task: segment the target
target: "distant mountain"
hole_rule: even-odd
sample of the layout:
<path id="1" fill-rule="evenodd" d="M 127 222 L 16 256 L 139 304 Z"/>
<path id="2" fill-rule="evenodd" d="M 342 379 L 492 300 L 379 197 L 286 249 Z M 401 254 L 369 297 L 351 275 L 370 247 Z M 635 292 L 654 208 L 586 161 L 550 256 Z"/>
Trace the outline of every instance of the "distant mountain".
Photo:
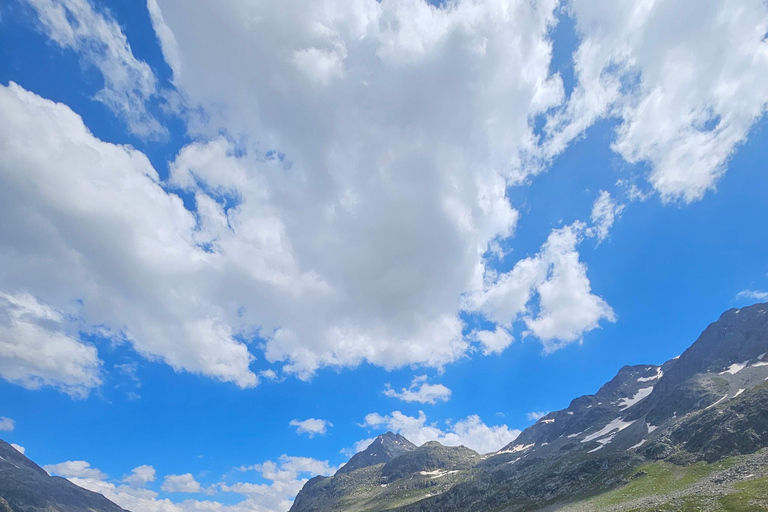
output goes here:
<path id="1" fill-rule="evenodd" d="M 379 436 L 364 450 L 356 454 L 343 466 L 338 471 L 339 474 L 347 473 L 354 470 L 390 461 L 390 460 L 416 448 L 416 446 L 404 437 L 398 434 L 388 432 Z"/>
<path id="2" fill-rule="evenodd" d="M 101 495 L 81 488 L 63 478 L 51 476 L 45 471 L 6 442 L 0 440 L 0 512 L 127 512 Z"/>
<path id="3" fill-rule="evenodd" d="M 729 310 L 708 327 L 687 351 L 662 365 L 625 366 L 595 394 L 575 398 L 567 409 L 547 414 L 500 451 L 481 456 L 463 447 L 446 447 L 434 442 L 379 461 L 366 455 L 364 464 L 351 462 L 331 478 L 320 477 L 309 481 L 298 495 L 290 512 L 396 511 L 411 512 L 560 510 L 577 511 L 630 510 L 638 512 L 703 510 L 768 511 L 768 333 L 768 304 L 757 304 L 746 308 Z"/>

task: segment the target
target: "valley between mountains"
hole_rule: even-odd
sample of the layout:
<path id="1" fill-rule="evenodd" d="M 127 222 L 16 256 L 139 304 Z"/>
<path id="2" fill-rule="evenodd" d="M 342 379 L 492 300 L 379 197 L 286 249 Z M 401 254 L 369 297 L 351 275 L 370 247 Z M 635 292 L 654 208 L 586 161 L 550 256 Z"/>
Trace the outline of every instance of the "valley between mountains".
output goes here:
<path id="1" fill-rule="evenodd" d="M 433 441 L 417 447 L 403 436 L 389 432 L 378 437 L 368 448 L 352 457 L 333 477 L 315 477 L 307 482 L 294 501 L 291 512 L 344 512 L 553 511 L 574 512 L 599 511 L 732 511 L 737 512 L 768 511 L 768 304 L 729 310 L 707 328 L 682 355 L 663 364 L 625 366 L 594 394 L 575 398 L 566 409 L 547 414 L 508 445 L 495 453 L 481 454 L 462 446 L 449 447 Z M 5 442 L 0 442 L 0 512 L 115 512 L 123 510 L 101 496 L 79 488 L 65 480 L 50 476 Z"/>

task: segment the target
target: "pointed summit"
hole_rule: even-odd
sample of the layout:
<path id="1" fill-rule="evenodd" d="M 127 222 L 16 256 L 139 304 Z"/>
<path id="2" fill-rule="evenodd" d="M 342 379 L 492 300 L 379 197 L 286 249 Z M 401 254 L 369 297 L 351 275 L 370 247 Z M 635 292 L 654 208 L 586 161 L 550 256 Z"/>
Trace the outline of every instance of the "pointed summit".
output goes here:
<path id="1" fill-rule="evenodd" d="M 416 449 L 415 445 L 401 435 L 388 432 L 379 436 L 364 450 L 356 454 L 343 466 L 336 472 L 339 474 L 347 473 L 357 469 L 388 462 L 398 456 L 404 453 Z"/>

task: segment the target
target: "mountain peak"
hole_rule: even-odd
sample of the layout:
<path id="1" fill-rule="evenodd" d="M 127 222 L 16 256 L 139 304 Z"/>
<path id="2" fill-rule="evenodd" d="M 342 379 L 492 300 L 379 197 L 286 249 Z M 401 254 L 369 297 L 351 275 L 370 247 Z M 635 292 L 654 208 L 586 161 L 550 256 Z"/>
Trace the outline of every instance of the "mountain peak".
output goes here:
<path id="1" fill-rule="evenodd" d="M 377 437 L 365 450 L 356 454 L 343 466 L 336 472 L 340 474 L 348 473 L 354 470 L 378 464 L 385 463 L 406 452 L 414 449 L 417 447 L 403 436 L 391 432 L 387 432 Z"/>

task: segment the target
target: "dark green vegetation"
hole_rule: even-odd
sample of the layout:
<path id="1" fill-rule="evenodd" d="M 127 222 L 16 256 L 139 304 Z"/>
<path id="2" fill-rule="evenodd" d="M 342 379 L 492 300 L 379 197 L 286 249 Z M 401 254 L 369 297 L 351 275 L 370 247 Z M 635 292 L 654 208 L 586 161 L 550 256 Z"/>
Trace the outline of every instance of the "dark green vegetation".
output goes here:
<path id="1" fill-rule="evenodd" d="M 81 488 L 63 478 L 50 476 L 41 468 L 7 443 L 0 440 L 0 512 L 125 512 L 124 510 L 101 495 Z"/>
<path id="2" fill-rule="evenodd" d="M 683 355 L 660 366 L 646 365 L 626 366 L 595 394 L 575 398 L 567 409 L 548 414 L 501 451 L 481 456 L 463 447 L 451 448 L 432 443 L 394 455 L 394 447 L 384 459 L 361 452 L 354 469 L 342 468 L 334 478 L 318 477 L 308 482 L 297 497 L 291 512 L 360 511 L 437 512 L 460 511 L 678 511 L 768 511 L 768 313 L 768 305 L 760 304 L 722 314 Z M 386 445 L 393 434 L 387 434 L 376 441 Z M 358 464 L 364 459 L 372 462 L 365 468 Z"/>

